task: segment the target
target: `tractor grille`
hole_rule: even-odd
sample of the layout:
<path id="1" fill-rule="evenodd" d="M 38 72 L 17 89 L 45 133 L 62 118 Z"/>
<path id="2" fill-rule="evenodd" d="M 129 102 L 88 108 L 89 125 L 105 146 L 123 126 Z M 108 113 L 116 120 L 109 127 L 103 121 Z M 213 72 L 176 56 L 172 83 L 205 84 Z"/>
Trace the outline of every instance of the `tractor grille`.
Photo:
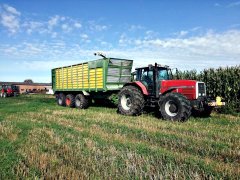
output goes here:
<path id="1" fill-rule="evenodd" d="M 198 96 L 206 96 L 206 92 L 205 83 L 199 82 L 198 85 Z"/>

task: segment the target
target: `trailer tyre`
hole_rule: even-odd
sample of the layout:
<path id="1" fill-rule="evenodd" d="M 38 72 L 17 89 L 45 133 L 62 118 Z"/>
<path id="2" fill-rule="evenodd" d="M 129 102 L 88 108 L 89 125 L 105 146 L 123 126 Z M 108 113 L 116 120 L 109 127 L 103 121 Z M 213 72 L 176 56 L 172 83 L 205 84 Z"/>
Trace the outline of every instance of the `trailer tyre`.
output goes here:
<path id="1" fill-rule="evenodd" d="M 90 100 L 88 99 L 91 99 L 87 97 L 82 94 L 78 94 L 75 98 L 75 107 L 81 109 L 87 109 L 89 106 Z"/>
<path id="2" fill-rule="evenodd" d="M 175 121 L 185 121 L 190 117 L 191 113 L 191 109 L 190 101 L 184 96 L 178 93 L 168 93 L 159 101 L 159 105 L 160 109 L 159 109 L 163 118 L 163 119 Z"/>
<path id="3" fill-rule="evenodd" d="M 7 97 L 7 93 L 3 93 L 3 98 L 6 98 Z"/>
<path id="4" fill-rule="evenodd" d="M 76 107 L 75 106 L 75 99 L 74 95 L 70 94 L 69 93 L 66 97 L 66 106 L 72 108 Z"/>
<path id="5" fill-rule="evenodd" d="M 61 106 L 66 106 L 66 98 L 65 94 L 61 93 L 57 96 L 57 104 Z"/>
<path id="6" fill-rule="evenodd" d="M 127 115 L 136 115 L 136 116 L 141 114 L 143 110 L 145 101 L 142 93 L 137 87 L 133 86 L 124 86 L 119 93 L 118 104 L 118 111 L 120 114 Z"/>

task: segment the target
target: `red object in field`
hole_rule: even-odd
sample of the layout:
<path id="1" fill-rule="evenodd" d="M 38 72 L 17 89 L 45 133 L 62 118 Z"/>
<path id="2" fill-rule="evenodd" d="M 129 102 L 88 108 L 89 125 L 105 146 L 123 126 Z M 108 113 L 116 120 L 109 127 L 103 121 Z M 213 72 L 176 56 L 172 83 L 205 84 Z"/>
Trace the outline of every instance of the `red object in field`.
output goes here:
<path id="1" fill-rule="evenodd" d="M 18 89 L 15 85 L 4 85 L 6 84 L 0 86 L 1 91 L 0 96 L 6 98 L 4 97 L 17 96 L 15 95 L 19 94 Z"/>
<path id="2" fill-rule="evenodd" d="M 155 62 L 155 66 L 150 64 L 144 67 L 136 68 L 136 70 L 133 74 L 133 78 L 135 81 L 125 84 L 123 89 L 119 93 L 119 97 L 118 110 L 121 114 L 130 115 L 138 115 L 143 112 L 145 107 L 155 108 L 155 111 L 159 111 L 161 115 L 164 119 L 171 120 L 185 121 L 189 118 L 192 113 L 195 116 L 202 116 L 206 117 L 210 115 L 213 108 L 213 106 L 222 105 L 225 104 L 221 100 L 216 101 L 209 98 L 206 93 L 206 86 L 204 82 L 193 80 L 186 80 L 178 78 L 178 73 L 176 71 L 177 77 L 173 77 L 172 70 L 167 66 L 163 66 L 156 63 Z"/>

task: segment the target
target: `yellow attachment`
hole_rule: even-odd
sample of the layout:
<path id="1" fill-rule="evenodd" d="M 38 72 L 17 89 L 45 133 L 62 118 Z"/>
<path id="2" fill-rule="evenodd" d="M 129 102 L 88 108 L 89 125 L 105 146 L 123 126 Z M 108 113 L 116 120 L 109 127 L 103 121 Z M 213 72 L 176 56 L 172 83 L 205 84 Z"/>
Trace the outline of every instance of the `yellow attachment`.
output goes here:
<path id="1" fill-rule="evenodd" d="M 225 105 L 225 102 L 220 102 L 222 101 L 221 98 L 222 97 L 217 96 L 216 99 L 216 105 L 219 106 Z"/>

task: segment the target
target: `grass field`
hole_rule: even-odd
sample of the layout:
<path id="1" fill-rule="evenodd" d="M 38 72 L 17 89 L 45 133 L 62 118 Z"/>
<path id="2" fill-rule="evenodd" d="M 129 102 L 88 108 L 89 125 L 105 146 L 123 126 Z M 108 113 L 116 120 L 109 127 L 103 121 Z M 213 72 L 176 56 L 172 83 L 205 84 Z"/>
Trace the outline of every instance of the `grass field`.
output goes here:
<path id="1" fill-rule="evenodd" d="M 104 107 L 91 107 L 86 110 L 80 110 L 61 107 L 56 105 L 54 97 L 41 95 L 28 95 L 12 98 L 0 99 L 0 179 L 5 179 L 28 178 L 32 179 L 37 178 L 84 179 L 88 178 L 101 179 L 170 179 L 201 179 L 205 178 L 210 179 L 238 179 L 240 176 L 240 117 L 238 116 L 213 114 L 211 118 L 192 118 L 188 121 L 184 123 L 164 121 L 156 118 L 151 114 L 147 114 L 137 117 L 129 117 L 120 115 L 116 113 L 116 109 Z"/>

